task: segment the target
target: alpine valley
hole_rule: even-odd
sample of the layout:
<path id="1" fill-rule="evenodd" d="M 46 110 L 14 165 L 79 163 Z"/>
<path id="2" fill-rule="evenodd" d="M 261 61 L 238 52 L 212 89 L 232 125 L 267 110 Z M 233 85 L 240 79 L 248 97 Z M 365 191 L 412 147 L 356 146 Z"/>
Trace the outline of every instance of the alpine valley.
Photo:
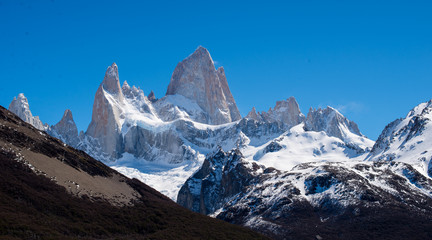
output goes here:
<path id="1" fill-rule="evenodd" d="M 96 92 L 93 107 L 92 119 L 86 131 L 78 133 L 71 111 L 67 109 L 59 123 L 50 126 L 31 114 L 27 98 L 22 93 L 12 100 L 9 110 L 34 127 L 110 166 L 115 176 L 135 178 L 150 186 L 188 209 L 232 223 L 242 225 L 275 239 L 432 239 L 432 101 L 422 103 L 412 109 L 406 116 L 387 125 L 376 142 L 363 135 L 356 123 L 348 119 L 332 107 L 313 109 L 304 115 L 294 97 L 279 101 L 266 112 L 257 112 L 254 107 L 245 117 L 241 116 L 233 96 L 230 91 L 223 67 L 216 69 L 208 50 L 199 46 L 192 54 L 178 64 L 174 71 L 165 96 L 157 100 L 153 91 L 146 96 L 141 88 L 129 85 L 126 81 L 120 84 L 118 66 L 114 63 L 108 67 L 102 82 Z M 138 190 L 130 189 L 111 200 L 116 204 L 123 204 L 125 197 L 136 198 Z"/>

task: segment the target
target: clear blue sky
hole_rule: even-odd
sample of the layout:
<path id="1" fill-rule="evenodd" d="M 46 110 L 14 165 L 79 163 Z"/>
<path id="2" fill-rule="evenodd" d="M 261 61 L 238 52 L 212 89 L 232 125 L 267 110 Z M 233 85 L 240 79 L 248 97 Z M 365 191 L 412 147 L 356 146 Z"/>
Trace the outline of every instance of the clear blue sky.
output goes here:
<path id="1" fill-rule="evenodd" d="M 131 84 L 141 87 L 147 95 L 153 89 L 158 97 L 163 97 L 176 64 L 191 53 L 200 45 L 208 49 L 218 66 L 224 66 L 230 87 L 243 117 L 254 106 L 260 111 L 273 107 L 276 101 L 292 96 L 296 97 L 304 114 L 312 107 L 333 106 L 359 125 L 362 133 L 375 140 L 386 124 L 399 117 L 403 117 L 413 107 L 432 98 L 432 4 L 428 1 L 248 1 L 241 2 L 225 1 L 125 1 L 42 1 L 0 0 L 0 64 L 1 68 L 0 105 L 7 107 L 14 96 L 22 91 L 28 97 L 33 115 L 39 115 L 42 121 L 53 125 L 59 121 L 66 107 L 71 109 L 80 130 L 86 130 L 90 122 L 94 95 L 104 75 L 106 68 L 113 62 L 118 63 L 121 82 L 126 80 Z"/>

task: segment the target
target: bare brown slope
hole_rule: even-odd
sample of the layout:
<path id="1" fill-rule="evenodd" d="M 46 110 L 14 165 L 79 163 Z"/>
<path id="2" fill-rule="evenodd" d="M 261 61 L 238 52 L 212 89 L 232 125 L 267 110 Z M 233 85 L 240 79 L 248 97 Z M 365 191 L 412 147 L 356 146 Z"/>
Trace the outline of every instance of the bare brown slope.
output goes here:
<path id="1" fill-rule="evenodd" d="M 135 239 L 259 239 L 263 237 L 247 229 L 194 213 L 176 204 L 153 189 L 135 179 L 129 179 L 90 157 L 85 153 L 66 146 L 58 140 L 42 133 L 0 106 L 0 238 L 33 239 L 104 239 L 108 238 Z M 121 188 L 123 182 L 123 187 L 132 191 L 136 195 L 129 199 L 129 203 L 121 206 L 110 201 L 110 196 L 97 197 L 86 194 L 77 194 L 46 175 L 50 166 L 56 166 L 83 175 L 88 175 L 87 179 L 99 179 L 105 184 L 117 184 L 116 189 Z M 57 173 L 48 173 L 57 175 L 57 179 L 61 176 Z M 101 192 L 110 191 L 99 188 Z M 35 167 L 31 162 L 39 164 Z M 57 164 L 59 163 L 69 166 L 67 167 Z"/>

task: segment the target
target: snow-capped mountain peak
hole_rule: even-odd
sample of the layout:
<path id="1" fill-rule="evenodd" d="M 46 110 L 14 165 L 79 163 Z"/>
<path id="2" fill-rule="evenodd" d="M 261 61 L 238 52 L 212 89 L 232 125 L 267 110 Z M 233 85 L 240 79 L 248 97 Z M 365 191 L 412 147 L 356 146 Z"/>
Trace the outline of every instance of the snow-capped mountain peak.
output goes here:
<path id="1" fill-rule="evenodd" d="M 245 118 L 248 119 L 252 119 L 258 121 L 262 121 L 262 117 L 258 114 L 255 107 L 253 107 L 251 111 L 247 114 Z"/>
<path id="2" fill-rule="evenodd" d="M 45 130 L 45 128 L 38 116 L 33 116 L 30 110 L 28 100 L 23 93 L 19 93 L 18 97 L 14 97 L 13 101 L 10 104 L 8 110 L 12 112 L 18 116 L 24 121 L 32 125 L 36 128 L 40 130 Z"/>
<path id="3" fill-rule="evenodd" d="M 403 162 L 410 164 L 420 172 L 424 174 L 432 177 L 432 152 L 430 149 L 430 144 L 432 141 L 432 100 L 422 103 L 417 106 L 410 111 L 404 119 L 398 119 L 387 125 L 377 140 L 371 152 L 367 158 L 369 160 L 382 160 Z"/>
<path id="4" fill-rule="evenodd" d="M 121 129 L 120 116 L 123 110 L 121 106 L 123 105 L 124 99 L 123 93 L 120 84 L 117 65 L 114 63 L 107 68 L 104 78 L 97 91 L 96 92 L 94 103 L 93 105 L 92 120 L 87 130 L 86 135 L 98 140 L 98 144 L 102 151 L 109 156 L 114 156 L 118 157 L 121 151 L 120 146 L 122 140 L 120 134 Z"/>
<path id="5" fill-rule="evenodd" d="M 241 117 L 238 109 L 230 91 L 227 83 L 223 68 L 215 69 L 214 63 L 207 49 L 200 46 L 196 49 L 194 53 L 189 56 L 178 64 L 174 71 L 166 93 L 167 96 L 172 95 L 180 95 L 185 97 L 196 103 L 203 110 L 206 115 L 204 119 L 200 118 L 194 118 L 195 121 L 217 125 L 239 120 Z"/>
<path id="6" fill-rule="evenodd" d="M 350 142 L 354 140 L 354 138 L 363 137 L 356 123 L 349 120 L 335 109 L 329 106 L 327 108 L 323 109 L 320 108 L 316 109 L 311 108 L 307 116 L 305 124 L 305 129 L 309 131 L 322 131 L 326 132 L 330 136 L 337 137 L 347 142 Z"/>
<path id="7" fill-rule="evenodd" d="M 75 147 L 77 146 L 79 142 L 78 135 L 78 130 L 74 121 L 73 118 L 72 112 L 68 109 L 64 112 L 62 119 L 56 124 L 49 129 L 47 129 L 47 132 L 52 136 L 56 137 L 60 139 L 71 146 Z"/>
<path id="8" fill-rule="evenodd" d="M 269 123 L 278 122 L 284 124 L 288 128 L 292 127 L 299 124 L 305 120 L 305 116 L 301 112 L 298 103 L 294 97 L 291 97 L 286 100 L 278 101 L 273 109 L 271 108 L 266 112 L 257 113 L 255 107 L 249 112 L 246 118 Z"/>
<path id="9" fill-rule="evenodd" d="M 106 91 L 112 94 L 118 95 L 119 99 L 122 99 L 123 97 L 120 85 L 118 69 L 118 67 L 115 62 L 112 65 L 108 67 L 103 80 L 102 84 L 101 84 Z"/>

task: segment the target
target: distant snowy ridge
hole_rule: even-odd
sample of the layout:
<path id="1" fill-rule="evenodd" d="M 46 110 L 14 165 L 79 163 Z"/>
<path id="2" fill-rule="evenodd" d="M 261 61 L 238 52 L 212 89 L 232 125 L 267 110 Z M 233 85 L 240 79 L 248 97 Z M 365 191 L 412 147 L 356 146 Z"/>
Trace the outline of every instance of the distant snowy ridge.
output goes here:
<path id="1" fill-rule="evenodd" d="M 340 139 L 322 132 L 306 131 L 303 122 L 268 143 L 256 148 L 250 147 L 223 152 L 222 148 L 207 156 L 201 168 L 187 180 L 179 192 L 177 202 L 191 210 L 216 217 L 229 222 L 244 225 L 278 239 L 302 231 L 301 222 L 314 222 L 314 226 L 324 232 L 329 228 L 338 228 L 336 223 L 347 220 L 365 226 L 390 218 L 395 214 L 404 215 L 402 219 L 426 219 L 419 222 L 431 222 L 432 204 L 432 196 L 431 159 L 432 143 L 429 138 L 432 132 L 430 127 L 432 105 L 431 101 L 421 104 L 412 110 L 405 119 L 399 119 L 387 126 L 370 152 L 359 153 L 357 148 L 352 148 Z M 374 142 L 369 140 L 362 143 L 367 146 Z"/>
<path id="2" fill-rule="evenodd" d="M 379 137 L 371 152 L 366 159 L 375 161 L 379 160 L 403 162 L 411 165 L 426 176 L 432 177 L 432 100 L 422 103 L 417 106 L 410 111 L 404 119 L 398 119 L 387 125 Z"/>

